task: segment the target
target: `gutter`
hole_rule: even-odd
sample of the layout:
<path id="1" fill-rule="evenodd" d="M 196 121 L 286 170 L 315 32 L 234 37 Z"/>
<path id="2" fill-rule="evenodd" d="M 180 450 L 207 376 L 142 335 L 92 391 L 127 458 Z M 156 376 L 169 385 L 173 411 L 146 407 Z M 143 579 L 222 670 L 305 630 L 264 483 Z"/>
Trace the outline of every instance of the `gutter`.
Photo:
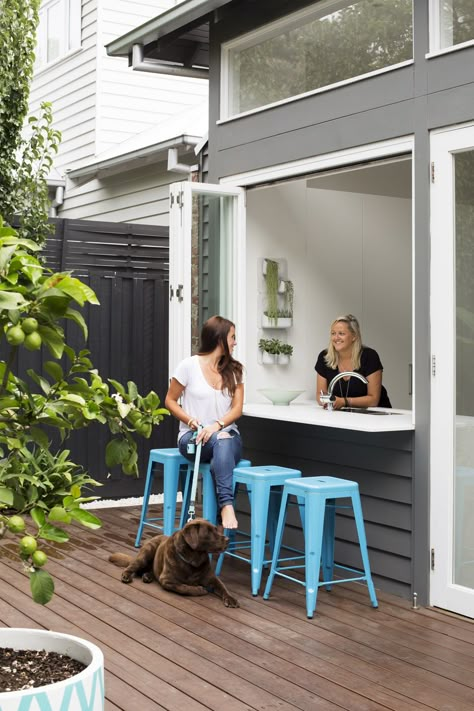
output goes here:
<path id="1" fill-rule="evenodd" d="M 120 172 L 127 164 L 138 163 L 144 166 L 147 162 L 156 161 L 157 154 L 166 153 L 171 149 L 183 146 L 190 149 L 197 145 L 201 140 L 200 136 L 181 135 L 172 139 L 140 148 L 125 154 L 118 155 L 107 159 L 102 160 L 74 169 L 66 171 L 68 179 L 75 181 L 81 181 L 86 182 L 96 177 L 104 177 Z"/>

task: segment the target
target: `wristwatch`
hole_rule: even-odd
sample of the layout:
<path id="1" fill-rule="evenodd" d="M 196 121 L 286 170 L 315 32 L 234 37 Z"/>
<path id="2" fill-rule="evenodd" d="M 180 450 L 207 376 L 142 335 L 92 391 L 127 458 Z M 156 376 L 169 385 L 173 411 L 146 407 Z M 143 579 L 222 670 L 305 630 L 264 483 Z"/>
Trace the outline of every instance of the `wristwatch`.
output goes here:
<path id="1" fill-rule="evenodd" d="M 216 420 L 216 422 L 220 425 L 220 429 L 223 429 L 225 426 L 224 422 L 221 420 Z"/>

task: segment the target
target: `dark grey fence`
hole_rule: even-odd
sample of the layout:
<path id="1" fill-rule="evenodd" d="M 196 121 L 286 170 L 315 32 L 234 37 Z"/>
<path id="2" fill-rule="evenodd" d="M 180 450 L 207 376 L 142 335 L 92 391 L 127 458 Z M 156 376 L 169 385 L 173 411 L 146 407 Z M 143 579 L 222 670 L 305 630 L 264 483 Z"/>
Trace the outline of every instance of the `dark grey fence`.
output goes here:
<path id="1" fill-rule="evenodd" d="M 45 250 L 48 265 L 55 271 L 71 270 L 95 291 L 101 306 L 87 306 L 83 313 L 89 328 L 89 340 L 85 345 L 78 325 L 68 321 L 65 325 L 68 341 L 75 350 L 87 347 L 91 352 L 91 359 L 103 378 L 112 378 L 124 383 L 128 380 L 133 380 L 142 394 L 155 389 L 163 403 L 168 383 L 168 327 L 169 249 L 168 228 L 130 224 L 67 220 L 54 220 L 57 232 L 48 240 Z M 139 452 L 140 480 L 124 475 L 117 469 L 110 472 L 106 468 L 104 455 L 109 436 L 102 426 L 92 425 L 87 429 L 73 433 L 67 443 L 74 460 L 86 467 L 92 476 L 105 485 L 98 492 L 104 497 L 139 496 L 143 491 L 143 477 L 150 447 L 174 446 L 176 439 L 176 423 L 168 416 L 161 425 L 155 429 L 150 440 L 140 439 Z M 44 349 L 38 353 L 20 349 L 20 373 L 31 367 L 39 370 L 42 362 L 50 358 L 49 352 Z"/>

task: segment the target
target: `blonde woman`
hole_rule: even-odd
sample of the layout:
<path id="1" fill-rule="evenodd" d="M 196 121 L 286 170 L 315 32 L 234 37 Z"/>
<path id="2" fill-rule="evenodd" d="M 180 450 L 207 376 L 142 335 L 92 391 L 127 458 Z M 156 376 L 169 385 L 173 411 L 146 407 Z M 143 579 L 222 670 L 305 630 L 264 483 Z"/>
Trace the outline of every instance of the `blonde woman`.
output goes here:
<path id="1" fill-rule="evenodd" d="M 378 354 L 375 350 L 363 345 L 358 321 L 352 313 L 335 319 L 331 325 L 329 346 L 319 354 L 315 368 L 317 375 L 316 397 L 320 404 L 320 391 L 327 393 L 329 384 L 338 373 L 348 371 L 358 372 L 368 380 L 367 385 L 358 379 L 350 377 L 341 379 L 336 383 L 333 394 L 336 398 L 332 408 L 339 409 L 346 407 L 381 407 L 392 408 L 386 389 L 382 384 L 382 375 L 383 367 Z"/>

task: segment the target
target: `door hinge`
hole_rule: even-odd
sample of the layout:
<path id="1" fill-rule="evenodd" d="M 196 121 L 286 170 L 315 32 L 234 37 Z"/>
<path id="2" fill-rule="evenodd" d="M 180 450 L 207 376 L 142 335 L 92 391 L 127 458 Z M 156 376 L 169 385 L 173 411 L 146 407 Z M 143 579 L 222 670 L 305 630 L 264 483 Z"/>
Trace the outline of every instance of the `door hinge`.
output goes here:
<path id="1" fill-rule="evenodd" d="M 172 208 L 175 202 L 182 210 L 183 204 L 183 191 L 181 191 L 176 194 L 176 197 L 172 192 L 170 195 L 170 208 Z"/>
<path id="2" fill-rule="evenodd" d="M 435 549 L 433 548 L 431 549 L 430 562 L 431 570 L 434 571 L 435 569 Z"/>
<path id="3" fill-rule="evenodd" d="M 170 283 L 169 292 L 169 300 L 171 301 L 173 299 L 174 295 L 174 291 L 172 286 Z"/>
<path id="4" fill-rule="evenodd" d="M 434 183 L 435 183 L 435 163 L 433 160 L 431 163 L 431 182 Z"/>
<path id="5" fill-rule="evenodd" d="M 432 361 L 431 365 L 432 369 L 432 376 L 435 377 L 436 375 L 436 356 L 434 355 L 432 355 Z"/>

